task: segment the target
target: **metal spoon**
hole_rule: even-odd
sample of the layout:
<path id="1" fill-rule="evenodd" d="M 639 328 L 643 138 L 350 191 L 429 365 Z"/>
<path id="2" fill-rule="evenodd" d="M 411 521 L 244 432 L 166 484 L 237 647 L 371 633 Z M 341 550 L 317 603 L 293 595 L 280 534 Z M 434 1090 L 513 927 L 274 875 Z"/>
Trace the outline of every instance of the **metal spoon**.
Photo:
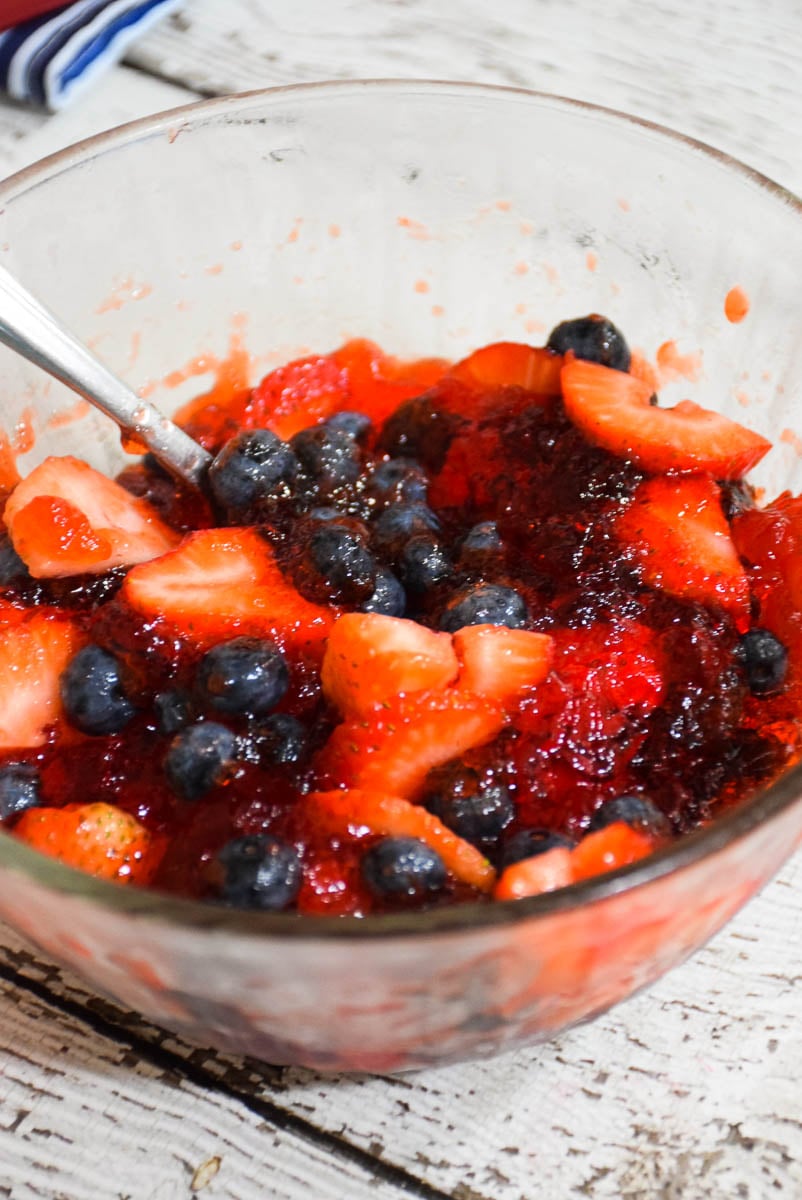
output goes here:
<path id="1" fill-rule="evenodd" d="M 164 467 L 177 478 L 200 489 L 212 456 L 152 405 L 138 397 L 120 381 L 10 274 L 0 266 L 0 341 L 68 386 L 114 420 L 125 433 L 140 440 Z"/>

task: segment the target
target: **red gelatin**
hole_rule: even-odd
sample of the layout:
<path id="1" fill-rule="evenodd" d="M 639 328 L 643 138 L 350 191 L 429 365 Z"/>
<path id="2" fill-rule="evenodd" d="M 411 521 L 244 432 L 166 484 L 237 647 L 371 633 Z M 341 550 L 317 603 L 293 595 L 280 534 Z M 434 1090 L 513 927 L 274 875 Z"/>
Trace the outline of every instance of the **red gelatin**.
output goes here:
<path id="1" fill-rule="evenodd" d="M 146 460 L 95 489 L 84 465 L 51 458 L 40 479 L 73 480 L 68 496 L 24 480 L 5 511 L 14 548 L 0 563 L 0 656 L 10 665 L 0 681 L 0 794 L 10 832 L 68 862 L 121 881 L 229 904 L 331 917 L 522 897 L 626 865 L 665 841 L 666 818 L 678 836 L 768 783 L 798 757 L 802 684 L 802 501 L 786 496 L 760 510 L 739 475 L 768 448 L 764 439 L 691 403 L 668 411 L 651 406 L 642 362 L 623 372 L 546 349 L 503 342 L 480 348 L 453 367 L 439 360 L 399 363 L 368 341 L 353 341 L 334 352 L 279 366 L 251 390 L 236 387 L 186 407 L 185 427 L 215 451 L 243 428 L 274 432 L 225 493 L 238 499 L 229 510 L 183 490 Z M 618 823 L 588 835 L 590 818 L 603 803 L 625 796 L 662 814 L 660 835 Z M 102 671 L 77 682 L 64 669 L 87 642 L 99 648 Z M 510 854 L 538 830 L 573 839 L 542 856 Z M 78 849 L 57 840 L 91 799 L 95 818 Z M 109 853 L 98 855 L 93 840 L 102 822 Z"/>

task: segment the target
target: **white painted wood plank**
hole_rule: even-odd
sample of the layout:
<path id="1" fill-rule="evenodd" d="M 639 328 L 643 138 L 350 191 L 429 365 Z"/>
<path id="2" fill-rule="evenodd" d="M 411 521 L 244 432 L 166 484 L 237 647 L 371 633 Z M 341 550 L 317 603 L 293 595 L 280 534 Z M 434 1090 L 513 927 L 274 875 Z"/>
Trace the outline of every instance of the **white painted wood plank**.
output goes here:
<path id="1" fill-rule="evenodd" d="M 221 1120 L 229 1121 L 230 1089 L 247 1098 L 269 1102 L 422 1180 L 436 1192 L 466 1200 L 516 1200 L 534 1197 L 592 1196 L 602 1200 L 698 1200 L 802 1195 L 802 1055 L 800 937 L 802 922 L 802 858 L 798 856 L 737 920 L 694 959 L 643 994 L 594 1023 L 540 1047 L 502 1056 L 493 1061 L 421 1072 L 399 1078 L 328 1077 L 301 1070 L 273 1068 L 192 1047 L 102 1003 L 89 1006 L 143 1041 L 186 1060 L 211 1082 L 205 1099 L 215 1109 L 214 1080 L 220 1084 Z M 128 1105 L 149 1104 L 169 1113 L 172 1100 L 144 1067 L 127 1074 L 123 1066 L 111 1089 L 95 1077 L 109 1052 L 104 1038 L 59 1023 L 69 1087 L 79 1072 L 82 1087 L 98 1088 L 97 1099 L 124 1096 Z M 11 1026 L 0 1018 L 0 1043 L 13 1060 L 37 1040 L 38 1011 L 24 1020 L 20 1005 Z M 57 995 L 88 1003 L 79 982 L 36 964 L 24 972 Z M 183 1114 L 185 1136 L 198 1145 L 217 1119 L 205 1108 Z M 114 1144 L 112 1151 L 122 1165 L 137 1161 L 143 1134 Z M 56 1135 L 71 1137 L 73 1114 L 68 1104 L 48 1112 Z M 23 942 L 8 931 L 0 961 L 20 967 Z M 259 1180 L 242 1176 L 239 1200 L 257 1200 Z M 44 1060 L 30 1078 L 31 1087 L 50 1083 Z M 190 1136 L 187 1122 L 206 1121 Z"/>
<path id="2" fill-rule="evenodd" d="M 49 1007 L 23 989 L 0 983 L 0 1026 L 4 1047 L 0 1052 L 0 1196 L 18 1200 L 180 1200 L 196 1194 L 212 1200 L 246 1200 L 251 1197 L 287 1200 L 302 1196 L 323 1200 L 376 1198 L 379 1182 L 384 1196 L 402 1198 L 401 1190 L 351 1161 L 263 1119 L 235 1098 L 206 1090 L 159 1065 L 141 1059 L 124 1044 L 95 1033 L 76 1018 Z"/>
<path id="3" fill-rule="evenodd" d="M 791 188 L 802 192 L 802 19 L 794 0 L 732 0 L 726 5 L 695 4 L 688 0 L 664 0 L 648 5 L 639 0 L 571 0 L 508 0 L 492 6 L 481 0 L 334 0 L 300 3 L 291 0 L 194 0 L 135 45 L 128 59 L 144 69 L 208 94 L 312 80 L 363 77 L 450 78 L 529 87 L 620 108 L 694 135 L 744 159 Z"/>
<path id="4" fill-rule="evenodd" d="M 691 962 L 618 1010 L 541 1048 L 504 1056 L 492 1062 L 428 1071 L 395 1085 L 373 1080 L 343 1081 L 335 1094 L 301 1073 L 289 1071 L 283 1101 L 309 1103 L 318 1122 L 336 1121 L 346 1137 L 361 1144 L 393 1130 L 392 1152 L 419 1161 L 425 1179 L 449 1193 L 462 1186 L 494 1200 L 517 1200 L 521 1196 L 665 1197 L 669 1200 L 802 1194 L 802 1096 L 798 1084 L 802 1067 L 800 928 L 802 861 L 798 860 L 747 911 Z"/>

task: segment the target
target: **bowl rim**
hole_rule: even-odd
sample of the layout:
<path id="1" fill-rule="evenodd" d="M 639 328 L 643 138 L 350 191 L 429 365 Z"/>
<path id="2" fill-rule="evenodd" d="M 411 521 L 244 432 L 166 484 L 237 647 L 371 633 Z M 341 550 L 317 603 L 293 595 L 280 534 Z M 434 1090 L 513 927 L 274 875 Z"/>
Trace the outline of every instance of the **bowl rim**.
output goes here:
<path id="1" fill-rule="evenodd" d="M 681 837 L 678 841 L 626 867 L 550 892 L 514 901 L 475 902 L 418 912 L 364 916 L 317 916 L 237 910 L 213 902 L 185 899 L 150 888 L 126 887 L 92 876 L 47 857 L 0 829 L 0 866 L 25 875 L 52 890 L 152 923 L 164 923 L 254 938 L 341 941 L 466 933 L 573 912 L 656 882 L 719 855 L 763 825 L 780 818 L 797 803 L 802 804 L 802 763 L 798 763 L 761 791 L 703 827 Z M 173 141 L 185 128 L 201 126 L 239 113 L 247 118 L 247 110 L 292 95 L 311 99 L 379 90 L 404 94 L 516 99 L 543 107 L 579 111 L 651 133 L 699 154 L 754 184 L 802 217 L 802 201 L 785 187 L 727 153 L 663 125 L 607 106 L 521 87 L 445 80 L 380 78 L 288 84 L 200 100 L 131 121 L 99 133 L 45 157 L 0 181 L 0 212 L 3 204 L 46 183 L 53 176 L 144 138 L 166 132 Z"/>

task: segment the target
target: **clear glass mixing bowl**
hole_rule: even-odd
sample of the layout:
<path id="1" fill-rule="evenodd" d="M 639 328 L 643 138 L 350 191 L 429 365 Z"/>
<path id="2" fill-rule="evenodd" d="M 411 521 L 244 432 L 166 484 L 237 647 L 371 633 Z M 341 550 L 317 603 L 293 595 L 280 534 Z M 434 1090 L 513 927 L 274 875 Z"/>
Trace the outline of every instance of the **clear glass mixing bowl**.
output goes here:
<path id="1" fill-rule="evenodd" d="M 557 319 L 593 311 L 605 312 L 648 354 L 667 339 L 704 358 L 696 398 L 743 419 L 777 443 L 757 479 L 774 492 L 802 484 L 794 421 L 802 371 L 798 281 L 802 276 L 802 208 L 792 196 L 721 154 L 628 116 L 543 95 L 468 85 L 382 81 L 304 86 L 220 99 L 138 122 L 53 156 L 0 185 L 0 258 L 124 378 L 169 410 L 207 385 L 206 373 L 243 342 L 252 353 L 253 379 L 268 366 L 309 349 L 325 352 L 351 336 L 370 337 L 394 355 L 456 357 L 492 339 L 540 341 Z M 660 854 L 610 875 L 530 900 L 399 917 L 327 920 L 232 912 L 100 882 L 40 856 L 0 834 L 0 915 L 107 995 L 197 1040 L 270 1060 L 331 1068 L 387 1071 L 481 1055 L 551 1034 L 610 1006 L 690 954 L 775 872 L 802 835 L 802 769 L 797 768 L 751 802 Z M 76 415 L 74 398 L 5 351 L 0 356 L 3 427 L 36 431 L 22 469 L 50 453 L 76 453 L 112 472 L 124 462 L 116 430 L 95 413 Z M 737 284 L 752 303 L 747 320 L 735 326 L 724 318 L 724 297 Z"/>

